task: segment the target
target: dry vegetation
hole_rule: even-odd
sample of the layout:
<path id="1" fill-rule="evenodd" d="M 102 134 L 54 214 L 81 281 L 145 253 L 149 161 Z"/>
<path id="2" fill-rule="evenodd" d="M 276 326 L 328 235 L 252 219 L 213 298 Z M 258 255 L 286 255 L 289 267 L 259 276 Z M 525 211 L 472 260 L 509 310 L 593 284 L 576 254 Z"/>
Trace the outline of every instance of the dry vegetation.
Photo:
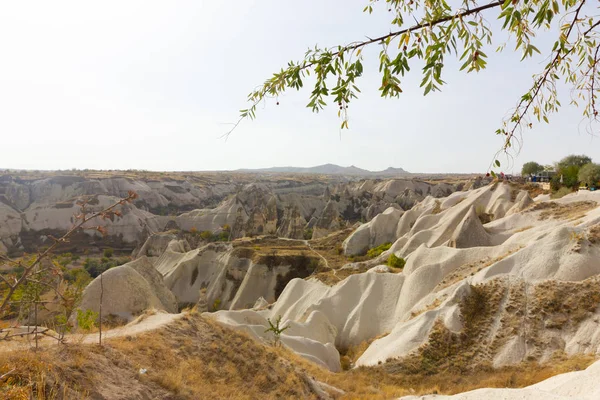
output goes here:
<path id="1" fill-rule="evenodd" d="M 536 203 L 527 210 L 531 212 L 538 211 L 542 211 L 539 216 L 539 220 L 545 220 L 550 218 L 559 219 L 570 219 L 575 220 L 584 217 L 586 212 L 595 208 L 599 205 L 594 201 L 580 201 L 570 203 L 562 204 L 554 202 L 546 202 Z"/>
<path id="2" fill-rule="evenodd" d="M 105 346 L 81 345 L 52 346 L 38 353 L 28 351 L 0 353 L 0 375 L 12 372 L 1 380 L 0 397 L 8 399 L 80 399 L 91 398 L 136 399 L 158 398 L 165 399 L 194 399 L 205 398 L 254 399 L 317 398 L 309 378 L 326 383 L 345 392 L 344 394 L 324 388 L 333 398 L 354 399 L 386 399 L 411 394 L 440 393 L 455 393 L 482 387 L 520 387 L 532 384 L 559 373 L 583 369 L 594 360 L 591 356 L 582 356 L 570 360 L 560 355 L 544 366 L 532 362 L 495 371 L 489 368 L 467 369 L 460 373 L 455 370 L 407 373 L 398 371 L 398 364 L 394 362 L 375 367 L 362 367 L 339 373 L 332 373 L 283 348 L 268 347 L 253 340 L 247 335 L 221 326 L 196 314 L 190 314 L 167 327 L 135 337 L 127 337 L 108 340 Z M 355 360 L 366 348 L 367 343 L 346 351 L 346 358 Z M 475 302 L 469 306 L 475 312 L 481 307 Z M 475 313 L 471 317 L 475 325 L 479 318 Z"/>
<path id="3" fill-rule="evenodd" d="M 498 257 L 493 258 L 489 257 L 470 263 L 464 264 L 457 268 L 446 276 L 436 287 L 434 290 L 436 292 L 444 289 L 468 277 L 473 275 L 481 270 L 490 266 L 519 251 L 522 247 L 513 249 Z"/>
<path id="4" fill-rule="evenodd" d="M 515 200 L 517 195 L 520 190 L 526 190 L 532 199 L 540 195 L 546 194 L 550 194 L 550 191 L 543 189 L 541 185 L 536 184 L 527 182 L 528 183 L 521 183 L 513 181 L 508 182 L 511 187 L 511 201 Z"/>
<path id="5" fill-rule="evenodd" d="M 592 226 L 589 231 L 587 237 L 588 239 L 591 244 L 600 244 L 600 223 L 596 225 Z"/>
<path id="6" fill-rule="evenodd" d="M 173 399 L 225 398 L 244 399 L 317 398 L 311 391 L 307 377 L 272 349 L 259 344 L 246 335 L 231 331 L 197 315 L 189 315 L 162 329 L 135 337 L 128 337 L 111 340 L 103 347 L 84 345 L 53 346 L 37 354 L 30 352 L 13 352 L 0 354 L 0 375 L 14 370 L 5 381 L 0 393 L 2 398 L 72 399 L 77 398 L 142 399 L 152 398 Z M 140 369 L 146 369 L 147 373 L 139 374 Z"/>

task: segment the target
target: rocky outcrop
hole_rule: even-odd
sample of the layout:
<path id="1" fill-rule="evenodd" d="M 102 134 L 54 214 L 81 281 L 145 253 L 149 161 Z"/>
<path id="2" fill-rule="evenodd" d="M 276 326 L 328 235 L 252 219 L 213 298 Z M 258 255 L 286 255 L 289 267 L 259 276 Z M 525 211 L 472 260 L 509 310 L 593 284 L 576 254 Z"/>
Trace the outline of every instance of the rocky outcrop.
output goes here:
<path id="1" fill-rule="evenodd" d="M 148 309 L 162 310 L 171 313 L 176 313 L 178 309 L 176 299 L 172 292 L 166 287 L 162 277 L 146 256 L 118 267 L 112 268 L 103 273 L 102 277 L 95 278 L 84 290 L 81 303 L 78 309 L 99 312 L 100 296 L 102 291 L 102 314 L 104 318 L 113 315 L 130 321 L 137 315 Z"/>
<path id="2" fill-rule="evenodd" d="M 480 220 L 475 211 L 474 207 L 471 207 L 463 219 L 456 228 L 449 242 L 449 246 L 459 248 L 466 248 L 482 246 L 491 246 L 491 240 L 488 234 L 485 230 Z"/>
<path id="3" fill-rule="evenodd" d="M 306 277 L 313 273 L 319 262 L 315 257 L 300 253 L 295 255 L 259 254 L 251 247 L 235 247 L 229 244 L 213 243 L 191 251 L 184 251 L 177 241 L 172 241 L 160 257 L 153 260 L 154 266 L 164 278 L 165 285 L 172 291 L 180 305 L 195 304 L 199 302 L 201 291 L 205 292 L 204 302 L 208 305 L 208 310 L 251 308 L 261 296 L 268 302 L 274 302 L 278 297 L 289 280 L 298 277 Z"/>
<path id="4" fill-rule="evenodd" d="M 498 183 L 467 192 L 454 193 L 442 200 L 429 197 L 397 219 L 396 240 L 389 251 L 407 261 L 401 273 L 392 273 L 379 266 L 385 254 L 362 265 L 370 272 L 353 274 L 331 287 L 316 281 L 294 280 L 289 283 L 276 302 L 264 310 L 224 311 L 211 316 L 237 329 L 247 329 L 259 336 L 265 319 L 281 315 L 283 324 L 292 326 L 289 331 L 289 347 L 308 358 L 335 370 L 326 349 L 330 346 L 341 349 L 374 340 L 356 362 L 356 366 L 372 366 L 391 361 L 398 370 L 425 361 L 429 368 L 446 368 L 454 363 L 471 368 L 488 365 L 499 367 L 528 360 L 548 361 L 557 351 L 570 355 L 581 353 L 600 354 L 600 328 L 598 324 L 600 305 L 600 247 L 596 241 L 600 216 L 600 193 L 583 193 L 568 195 L 559 200 L 541 202 L 520 212 L 508 212 L 527 198 L 525 193 L 517 193 L 507 184 Z M 316 344 L 308 350 L 292 347 L 302 341 Z M 483 225 L 480 219 L 483 215 L 489 222 Z"/>
<path id="5" fill-rule="evenodd" d="M 378 246 L 385 243 L 389 243 L 395 241 L 396 237 L 396 231 L 399 219 L 403 215 L 403 211 L 394 207 L 390 207 L 382 213 L 378 215 L 368 223 L 362 225 L 347 238 L 343 243 L 344 254 L 349 255 L 361 255 L 366 253 L 368 249 Z"/>
<path id="6" fill-rule="evenodd" d="M 332 200 L 330 200 L 325 207 L 322 213 L 316 222 L 313 228 L 313 233 L 312 238 L 316 239 L 322 237 L 326 236 L 330 233 L 338 230 L 342 228 L 340 221 L 341 218 L 336 202 Z"/>
<path id="7" fill-rule="evenodd" d="M 170 243 L 177 240 L 177 236 L 172 233 L 157 233 L 150 236 L 144 243 L 140 248 L 135 250 L 132 255 L 135 259 L 143 256 L 150 257 L 159 257 L 166 250 Z"/>
<path id="8" fill-rule="evenodd" d="M 127 195 L 130 190 L 139 194 L 135 202 L 124 207 L 124 217 L 110 222 L 100 221 L 109 234 L 103 238 L 91 231 L 76 238 L 76 246 L 65 251 L 89 248 L 95 250 L 112 246 L 122 251 L 132 250 L 141 245 L 150 234 L 163 231 L 174 230 L 220 233 L 227 229 L 229 238 L 270 234 L 291 238 L 322 237 L 360 221 L 369 221 L 388 207 L 409 208 L 426 196 L 442 196 L 459 186 L 441 183 L 433 184 L 417 180 L 402 179 L 349 181 L 340 177 L 321 181 L 315 178 L 307 181 L 282 178 L 251 179 L 243 176 L 218 181 L 210 174 L 204 179 L 184 175 L 180 181 L 169 177 L 137 178 L 102 173 L 60 176 L 49 173 L 47 177 L 25 181 L 10 175 L 1 176 L 0 184 L 0 251 L 16 253 L 31 252 L 42 246 L 49 235 L 60 236 L 73 226 L 74 216 L 80 212 L 74 201 L 82 196 L 92 199 L 91 209 L 96 210 Z"/>

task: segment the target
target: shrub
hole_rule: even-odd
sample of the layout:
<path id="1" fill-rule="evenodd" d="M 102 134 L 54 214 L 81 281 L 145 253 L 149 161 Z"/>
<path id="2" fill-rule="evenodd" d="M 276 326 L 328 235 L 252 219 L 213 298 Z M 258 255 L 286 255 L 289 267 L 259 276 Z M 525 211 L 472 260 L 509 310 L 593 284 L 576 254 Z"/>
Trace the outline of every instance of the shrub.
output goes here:
<path id="1" fill-rule="evenodd" d="M 583 184 L 587 184 L 591 188 L 596 188 L 600 179 L 600 164 L 588 163 L 582 167 L 579 171 L 578 176 L 579 181 Z"/>
<path id="2" fill-rule="evenodd" d="M 227 230 L 223 229 L 222 231 L 218 233 L 214 233 L 210 231 L 203 231 L 199 234 L 201 239 L 209 242 L 224 241 L 229 241 L 230 231 L 228 228 Z"/>
<path id="3" fill-rule="evenodd" d="M 86 331 L 92 330 L 96 325 L 96 321 L 98 320 L 99 314 L 89 309 L 84 312 L 79 308 L 77 311 L 77 323 L 80 328 Z"/>
<path id="4" fill-rule="evenodd" d="M 109 259 L 104 256 L 101 260 L 86 258 L 83 264 L 84 269 L 88 272 L 91 277 L 94 278 L 98 276 L 102 273 L 109 269 L 126 263 L 130 261 L 129 257 L 124 257 L 117 259 Z"/>
<path id="5" fill-rule="evenodd" d="M 442 209 L 441 208 L 441 202 L 439 200 L 435 200 L 435 204 L 433 209 L 432 210 L 432 214 L 437 214 L 441 213 Z"/>
<path id="6" fill-rule="evenodd" d="M 229 231 L 223 230 L 217 235 L 215 241 L 228 241 L 229 239 L 229 235 L 230 235 Z"/>
<path id="7" fill-rule="evenodd" d="M 572 192 L 571 188 L 567 187 L 561 187 L 555 192 L 551 195 L 552 200 L 553 199 L 557 199 L 562 197 L 568 194 L 572 193 Z"/>
<path id="8" fill-rule="evenodd" d="M 305 240 L 309 240 L 312 239 L 313 233 L 313 229 L 312 229 L 308 228 L 310 229 L 305 229 L 303 233 L 303 236 Z"/>
<path id="9" fill-rule="evenodd" d="M 72 254 L 70 253 L 65 253 L 55 257 L 55 261 L 60 265 L 63 267 L 66 267 L 72 260 Z"/>
<path id="10" fill-rule="evenodd" d="M 91 277 L 89 273 L 83 268 L 73 268 L 75 269 L 68 270 L 63 274 L 63 278 L 67 281 L 71 283 L 78 281 L 78 280 L 83 281 L 90 281 Z"/>
<path id="11" fill-rule="evenodd" d="M 403 269 L 406 263 L 405 259 L 401 257 L 397 257 L 395 254 L 391 254 L 388 258 L 387 263 L 388 266 L 399 269 Z"/>
<path id="12" fill-rule="evenodd" d="M 203 231 L 200 233 L 200 237 L 204 240 L 211 240 L 213 235 L 211 231 Z"/>
<path id="13" fill-rule="evenodd" d="M 111 258 L 113 255 L 113 249 L 111 248 L 105 248 L 103 252 L 103 256 L 106 258 Z"/>
<path id="14" fill-rule="evenodd" d="M 392 243 L 388 242 L 376 247 L 369 250 L 368 250 L 367 254 L 366 254 L 368 258 L 374 258 L 380 255 L 385 251 L 386 251 L 391 248 Z"/>

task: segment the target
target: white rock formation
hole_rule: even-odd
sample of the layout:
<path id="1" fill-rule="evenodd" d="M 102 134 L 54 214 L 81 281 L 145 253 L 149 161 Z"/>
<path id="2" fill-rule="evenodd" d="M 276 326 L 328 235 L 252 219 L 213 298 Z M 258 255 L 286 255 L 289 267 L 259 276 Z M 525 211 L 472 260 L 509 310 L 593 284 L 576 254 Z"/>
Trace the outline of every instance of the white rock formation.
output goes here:
<path id="1" fill-rule="evenodd" d="M 164 278 L 165 284 L 174 294 L 180 304 L 196 304 L 201 289 L 206 289 L 206 298 L 209 310 L 220 309 L 237 309 L 252 308 L 258 299 L 262 297 L 269 303 L 274 302 L 289 280 L 297 276 L 307 277 L 311 272 L 310 257 L 299 257 L 299 265 L 292 265 L 292 261 L 283 257 L 274 257 L 271 265 L 254 261 L 247 255 L 235 250 L 230 244 L 214 243 L 206 245 L 201 248 L 189 251 L 183 242 L 174 240 L 167 247 L 161 256 L 153 260 L 155 267 Z"/>
<path id="2" fill-rule="evenodd" d="M 102 305 L 103 318 L 109 315 L 115 315 L 130 321 L 137 315 L 148 309 L 162 310 L 171 313 L 176 313 L 178 309 L 175 297 L 165 285 L 162 277 L 145 256 L 121 266 L 112 268 L 104 272 L 101 284 L 101 276 L 95 278 L 84 290 L 81 303 L 78 309 L 99 312 L 100 298 L 103 286 Z"/>
<path id="3" fill-rule="evenodd" d="M 385 243 L 396 241 L 396 233 L 398 222 L 404 212 L 396 208 L 390 207 L 380 214 L 376 216 L 368 223 L 362 225 L 355 231 L 343 242 L 344 254 L 349 255 L 355 255 L 364 254 L 370 248 L 378 246 Z"/>
<path id="4" fill-rule="evenodd" d="M 322 330 L 336 333 L 332 336 L 315 336 L 305 332 L 307 339 L 320 341 L 322 346 L 333 345 L 341 350 L 381 335 L 385 336 L 372 342 L 355 364 L 367 366 L 410 355 L 426 342 L 433 327 L 439 321 L 451 332 L 459 333 L 464 328 L 460 308 L 463 297 L 472 295 L 472 285 L 496 288 L 501 295 L 496 316 L 487 326 L 491 351 L 482 356 L 498 366 L 518 362 L 531 356 L 543 360 L 555 351 L 600 353 L 600 325 L 593 322 L 600 319 L 600 311 L 589 308 L 577 322 L 559 311 L 546 310 L 542 313 L 534 307 L 544 307 L 543 294 L 555 287 L 566 285 L 593 292 L 600 277 L 600 244 L 592 236 L 592 229 L 600 224 L 600 193 L 572 194 L 559 200 L 528 207 L 529 197 L 525 192 L 515 194 L 508 184 L 496 184 L 465 192 L 456 192 L 444 199 L 428 198 L 398 218 L 391 212 L 388 220 L 396 221 L 394 234 L 398 237 L 390 250 L 366 265 L 375 268 L 391 251 L 407 260 L 403 273 L 368 272 L 351 276 L 332 287 L 314 281 L 292 280 L 269 310 L 253 311 L 224 311 L 213 316 L 222 323 L 243 326 L 247 320 L 258 326 L 266 319 L 281 315 L 285 324 L 304 324 L 313 313 L 319 313 Z M 565 318 L 570 322 L 561 329 L 552 328 L 553 318 Z M 537 342 L 529 342 L 523 351 L 522 339 L 533 332 L 540 338 Z M 492 221 L 482 226 L 478 213 L 494 215 Z M 516 330 L 507 325 L 513 318 L 523 321 Z M 322 357 L 320 349 L 308 357 Z"/>

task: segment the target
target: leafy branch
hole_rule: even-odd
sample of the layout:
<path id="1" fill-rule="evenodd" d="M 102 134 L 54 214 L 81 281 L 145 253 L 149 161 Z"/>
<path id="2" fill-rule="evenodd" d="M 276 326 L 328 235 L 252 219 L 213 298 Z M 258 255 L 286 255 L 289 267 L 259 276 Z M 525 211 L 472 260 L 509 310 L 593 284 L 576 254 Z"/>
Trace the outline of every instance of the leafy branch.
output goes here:
<path id="1" fill-rule="evenodd" d="M 379 44 L 383 47 L 379 53 L 380 93 L 382 97 L 398 97 L 403 92 L 402 81 L 414 60 L 423 62 L 421 87 L 425 95 L 438 91 L 445 82 L 442 77 L 446 56 L 454 54 L 461 62 L 460 70 L 479 72 L 487 67 L 487 56 L 483 50 L 492 43 L 492 29 L 482 14 L 495 10 L 502 25 L 501 30 L 506 31 L 515 43 L 515 50 L 522 53 L 521 62 L 541 52 L 532 42 L 539 31 L 551 29 L 556 17 L 561 19 L 558 38 L 554 43 L 548 62 L 541 74 L 535 76 L 532 86 L 522 97 L 496 134 L 503 135 L 501 150 L 496 155 L 509 152 L 519 140 L 518 134 L 523 127 L 531 128 L 530 115 L 547 123 L 549 114 L 558 111 L 561 105 L 558 99 L 557 84 L 561 80 L 572 85 L 587 102 L 583 117 L 596 119 L 597 66 L 598 30 L 600 16 L 586 13 L 586 0 L 502 0 L 480 5 L 474 0 L 463 0 L 458 7 L 452 8 L 446 0 L 370 0 L 363 11 L 371 13 L 381 4 L 395 15 L 391 24 L 400 28 L 387 34 L 337 47 L 308 49 L 302 61 L 292 61 L 248 95 L 249 107 L 240 111 L 240 118 L 224 136 L 228 136 L 246 119 L 255 120 L 257 106 L 268 98 L 276 98 L 286 90 L 303 88 L 305 79 L 312 75 L 314 82 L 307 106 L 315 113 L 327 107 L 327 97 L 332 98 L 339 108 L 342 129 L 348 128 L 348 104 L 360 94 L 357 82 L 364 72 L 362 49 L 370 45 Z M 496 51 L 503 51 L 507 44 L 502 44 Z M 496 156 L 492 166 L 500 167 Z M 408 19 L 414 19 L 416 24 L 406 24 Z M 561 21 L 573 15 L 567 24 Z M 415 19 L 415 14 L 420 15 L 420 20 Z"/>

